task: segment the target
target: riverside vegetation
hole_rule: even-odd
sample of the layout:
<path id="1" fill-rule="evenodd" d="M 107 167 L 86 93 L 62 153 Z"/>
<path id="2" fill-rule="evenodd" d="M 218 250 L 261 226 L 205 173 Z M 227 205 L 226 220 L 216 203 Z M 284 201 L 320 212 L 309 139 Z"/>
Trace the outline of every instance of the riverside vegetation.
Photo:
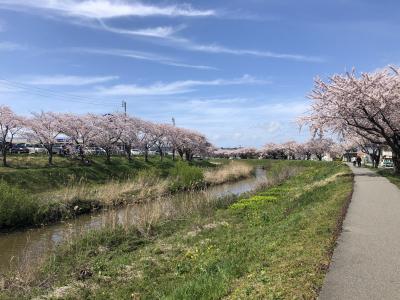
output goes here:
<path id="1" fill-rule="evenodd" d="M 88 233 L 77 239 L 73 239 L 61 245 L 52 255 L 36 266 L 10 274 L 2 279 L 1 299 L 40 297 L 44 299 L 161 299 L 252 299 L 256 298 L 267 299 L 315 299 L 321 286 L 352 190 L 352 176 L 347 166 L 337 163 L 302 161 L 248 161 L 249 164 L 265 164 L 270 181 L 253 193 L 238 197 L 227 197 L 202 203 L 193 203 L 175 211 L 150 220 L 146 232 L 136 226 L 108 228 Z"/>
<path id="2" fill-rule="evenodd" d="M 387 179 L 398 187 L 400 188 L 400 175 L 396 174 L 393 170 L 387 169 L 381 169 L 377 171 L 378 174 L 387 178 L 389 178 Z"/>
<path id="3" fill-rule="evenodd" d="M 45 224 L 91 212 L 100 208 L 117 206 L 152 199 L 182 190 L 196 189 L 208 185 L 217 184 L 250 176 L 253 170 L 251 166 L 243 163 L 233 162 L 220 167 L 207 161 L 175 161 L 167 158 L 161 161 L 155 158 L 147 162 L 142 158 L 138 158 L 130 162 L 120 157 L 116 157 L 110 162 L 106 164 L 102 158 L 93 158 L 90 165 L 83 165 L 78 162 L 60 157 L 55 157 L 55 166 L 48 167 L 46 157 L 36 156 L 15 156 L 10 158 L 8 168 L 0 168 L 0 229 L 7 230 L 20 227 Z"/>

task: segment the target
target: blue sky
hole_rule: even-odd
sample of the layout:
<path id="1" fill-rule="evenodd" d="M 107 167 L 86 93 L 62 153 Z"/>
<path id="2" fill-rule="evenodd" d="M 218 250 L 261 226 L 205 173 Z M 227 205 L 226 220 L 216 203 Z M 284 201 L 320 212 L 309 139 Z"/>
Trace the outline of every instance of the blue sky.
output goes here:
<path id="1" fill-rule="evenodd" d="M 334 73 L 342 73 L 354 67 L 359 71 L 371 71 L 389 64 L 399 64 L 400 42 L 398 38 L 400 26 L 398 15 L 400 5 L 399 1 L 379 1 L 343 0 L 332 1 L 258 0 L 150 1 L 116 0 L 0 0 L 0 104 L 10 105 L 17 113 L 24 114 L 39 110 L 82 113 L 89 112 L 105 113 L 122 110 L 120 101 L 125 100 L 130 114 L 158 122 L 169 122 L 175 117 L 177 125 L 198 130 L 206 134 L 218 146 L 260 146 L 268 142 L 280 142 L 292 139 L 300 141 L 308 138 L 308 131 L 300 133 L 294 119 L 307 110 L 309 101 L 305 98 L 312 88 L 314 76 L 325 77 Z"/>

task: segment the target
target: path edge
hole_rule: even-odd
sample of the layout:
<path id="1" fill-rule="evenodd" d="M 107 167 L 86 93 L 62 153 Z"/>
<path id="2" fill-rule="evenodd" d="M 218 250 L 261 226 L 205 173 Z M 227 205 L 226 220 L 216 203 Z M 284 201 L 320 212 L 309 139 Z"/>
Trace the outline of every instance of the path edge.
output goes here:
<path id="1" fill-rule="evenodd" d="M 347 175 L 352 177 L 352 187 L 351 191 L 346 199 L 343 204 L 334 229 L 330 244 L 327 250 L 329 260 L 328 264 L 321 264 L 319 267 L 322 271 L 323 269 L 324 277 L 323 283 L 317 290 L 316 300 L 319 296 L 326 279 L 326 276 L 329 271 L 332 260 L 333 254 L 338 244 L 338 240 L 343 230 L 343 225 L 351 202 L 353 197 L 355 184 L 355 175 L 349 166 L 351 173 Z"/>

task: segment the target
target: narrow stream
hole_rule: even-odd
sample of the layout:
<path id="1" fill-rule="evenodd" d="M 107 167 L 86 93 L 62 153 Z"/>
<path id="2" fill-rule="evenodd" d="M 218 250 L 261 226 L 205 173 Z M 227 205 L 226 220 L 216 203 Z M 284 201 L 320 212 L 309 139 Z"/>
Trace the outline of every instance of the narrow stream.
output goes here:
<path id="1" fill-rule="evenodd" d="M 131 225 L 142 205 L 138 204 L 133 204 L 118 209 L 104 210 L 95 214 L 84 215 L 74 219 L 48 226 L 4 234 L 0 234 L 0 275 L 11 268 L 33 263 L 50 252 L 59 243 L 67 239 L 83 232 L 108 226 L 114 226 L 118 224 L 125 225 Z M 205 198 L 205 193 L 209 197 L 219 198 L 229 195 L 237 195 L 254 190 L 261 182 L 266 181 L 265 171 L 260 168 L 256 168 L 255 176 L 241 181 L 214 186 L 210 187 L 203 191 L 191 192 L 189 196 L 188 193 L 179 193 L 173 196 L 173 201 L 189 197 L 198 197 L 200 200 Z"/>

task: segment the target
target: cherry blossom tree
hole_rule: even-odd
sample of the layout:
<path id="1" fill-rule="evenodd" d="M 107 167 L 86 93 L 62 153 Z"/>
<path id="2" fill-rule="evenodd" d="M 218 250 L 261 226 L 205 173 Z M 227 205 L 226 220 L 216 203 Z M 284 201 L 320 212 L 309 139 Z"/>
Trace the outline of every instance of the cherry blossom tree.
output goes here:
<path id="1" fill-rule="evenodd" d="M 154 123 L 153 123 L 146 121 L 141 121 L 139 125 L 140 127 L 138 145 L 139 147 L 142 151 L 144 153 L 145 161 L 148 162 L 148 155 L 150 150 L 154 145 L 155 141 L 154 140 L 153 129 Z"/>
<path id="2" fill-rule="evenodd" d="M 278 159 L 285 158 L 286 158 L 285 153 L 281 144 L 271 143 L 267 143 L 262 149 L 262 156 L 266 158 Z"/>
<path id="3" fill-rule="evenodd" d="M 106 159 L 109 164 L 111 161 L 111 156 L 112 152 L 116 149 L 117 144 L 123 132 L 124 126 L 123 124 L 124 120 L 124 115 L 118 114 L 107 114 L 105 115 L 99 115 L 95 116 L 93 120 L 94 130 L 94 144 L 104 149 L 106 153 Z"/>
<path id="4" fill-rule="evenodd" d="M 60 125 L 62 133 L 69 137 L 75 144 L 77 146 L 81 160 L 84 161 L 85 159 L 85 148 L 89 145 L 94 142 L 94 138 L 96 134 L 94 122 L 97 117 L 91 114 L 84 115 L 64 114 L 59 117 L 60 121 Z"/>
<path id="5" fill-rule="evenodd" d="M 296 159 L 296 155 L 298 154 L 299 146 L 299 144 L 295 141 L 289 141 L 282 144 L 281 145 L 281 150 L 285 155 L 287 158 L 288 159 L 292 159 L 292 160 Z"/>
<path id="6" fill-rule="evenodd" d="M 308 124 L 313 132 L 328 130 L 343 136 L 345 132 L 351 132 L 366 139 L 371 143 L 379 144 L 382 138 L 391 149 L 396 172 L 400 174 L 400 69 L 396 67 L 387 67 L 372 73 L 363 73 L 359 76 L 353 71 L 344 75 L 334 75 L 326 82 L 318 78 L 315 81 L 315 86 L 310 96 L 312 100 L 311 111 L 309 115 L 301 119 L 301 124 Z"/>
<path id="7" fill-rule="evenodd" d="M 135 147 L 139 145 L 141 129 L 141 125 L 143 121 L 137 118 L 129 116 L 124 116 L 122 121 L 120 125 L 123 127 L 120 138 L 121 142 L 123 143 L 125 152 L 128 159 L 130 162 L 132 159 L 132 149 Z"/>
<path id="8" fill-rule="evenodd" d="M 167 132 L 166 136 L 167 142 L 168 145 L 172 147 L 172 159 L 175 160 L 175 156 L 176 150 L 179 146 L 180 144 L 182 134 L 182 130 L 179 128 L 172 125 L 164 125 L 166 126 L 165 128 Z"/>
<path id="9" fill-rule="evenodd" d="M 154 142 L 154 146 L 157 147 L 160 157 L 161 161 L 163 158 L 163 149 L 168 146 L 168 143 L 169 139 L 167 138 L 168 132 L 169 134 L 169 129 L 168 125 L 164 124 L 153 124 L 151 132 L 152 138 Z"/>
<path id="10" fill-rule="evenodd" d="M 53 147 L 57 142 L 57 138 L 62 131 L 60 122 L 61 118 L 58 114 L 50 112 L 43 112 L 39 113 L 33 113 L 31 118 L 27 119 L 25 123 L 27 128 L 26 136 L 30 139 L 38 142 L 44 146 L 48 153 L 48 161 L 49 165 L 53 165 Z"/>
<path id="11" fill-rule="evenodd" d="M 355 148 L 360 150 L 364 153 L 370 156 L 370 157 L 372 161 L 372 166 L 376 168 L 378 167 L 380 160 L 383 145 L 384 146 L 385 146 L 385 142 L 383 138 L 374 143 L 360 135 L 354 134 L 354 132 L 350 132 L 345 135 L 345 139 L 346 143 L 344 144 L 349 145 L 347 149 L 351 148 Z"/>
<path id="12" fill-rule="evenodd" d="M 321 137 L 316 137 L 312 139 L 307 143 L 308 149 L 309 151 L 317 157 L 320 162 L 325 154 L 330 154 L 331 148 L 332 147 L 334 143 L 332 139 L 325 138 Z"/>
<path id="13" fill-rule="evenodd" d="M 17 116 L 9 107 L 5 106 L 0 106 L 0 149 L 2 154 L 3 162 L 3 166 L 7 166 L 7 154 L 11 145 L 16 134 L 21 131 L 23 127 L 23 123 L 24 123 L 22 118 Z"/>

